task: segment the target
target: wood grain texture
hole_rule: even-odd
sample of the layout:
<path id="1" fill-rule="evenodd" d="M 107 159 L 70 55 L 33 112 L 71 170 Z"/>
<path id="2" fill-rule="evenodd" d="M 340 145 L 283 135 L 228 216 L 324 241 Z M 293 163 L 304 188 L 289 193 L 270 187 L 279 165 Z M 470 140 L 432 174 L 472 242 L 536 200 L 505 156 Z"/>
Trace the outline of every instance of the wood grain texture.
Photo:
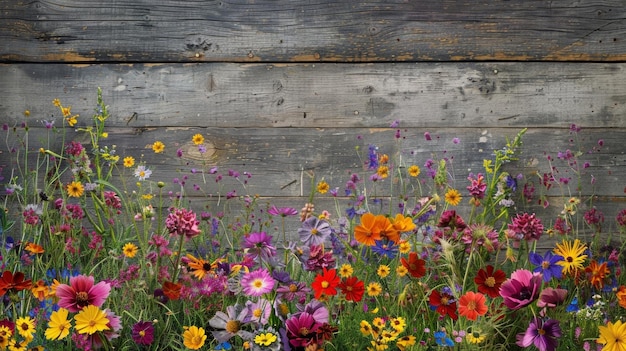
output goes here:
<path id="1" fill-rule="evenodd" d="M 52 99 L 58 98 L 85 117 L 89 117 L 92 111 L 97 87 L 102 87 L 105 100 L 110 106 L 111 115 L 110 126 L 145 128 L 175 126 L 180 127 L 288 127 L 324 128 L 345 127 L 387 127 L 395 120 L 401 120 L 403 126 L 433 128 L 456 127 L 564 127 L 572 123 L 595 128 L 626 128 L 626 63 L 479 63 L 271 64 L 195 63 L 190 64 L 90 64 L 82 65 L 54 64 L 0 64 L 0 115 L 12 123 L 21 120 L 22 112 L 28 109 L 35 118 L 48 119 L 54 111 L 51 104 Z"/>
<path id="2" fill-rule="evenodd" d="M 322 0 L 308 1 L 234 0 L 230 1 L 148 0 L 103 2 L 94 0 L 74 1 L 70 0 L 4 1 L 0 5 L 0 60 L 7 62 L 194 62 L 198 61 L 249 62 L 314 62 L 487 61 L 626 61 L 625 21 L 626 9 L 622 0 L 579 1 L 575 0 L 540 1 L 409 1 L 405 0 L 383 1 Z"/>

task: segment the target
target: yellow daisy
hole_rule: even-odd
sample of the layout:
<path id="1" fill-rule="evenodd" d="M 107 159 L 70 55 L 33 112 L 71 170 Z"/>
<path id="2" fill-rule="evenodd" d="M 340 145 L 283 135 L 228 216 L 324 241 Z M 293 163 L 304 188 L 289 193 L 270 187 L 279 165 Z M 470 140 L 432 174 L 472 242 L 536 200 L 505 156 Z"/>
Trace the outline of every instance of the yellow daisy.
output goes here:
<path id="1" fill-rule="evenodd" d="M 345 263 L 347 264 L 343 264 L 339 269 L 339 274 L 342 278 L 346 278 L 351 277 L 354 272 L 353 267 L 349 264 Z"/>
<path id="2" fill-rule="evenodd" d="M 557 255 L 561 255 L 564 259 L 561 261 L 557 262 L 557 264 L 563 267 L 563 274 L 573 273 L 577 269 L 583 268 L 583 264 L 588 255 L 583 254 L 587 248 L 586 245 L 581 243 L 579 239 L 575 239 L 572 243 L 565 240 L 564 239 L 562 243 L 556 244 L 556 248 L 552 251 Z"/>
<path id="3" fill-rule="evenodd" d="M 446 193 L 444 198 L 446 202 L 447 203 L 452 206 L 456 206 L 460 203 L 462 199 L 461 195 L 459 191 L 451 188 Z"/>
<path id="4" fill-rule="evenodd" d="M 107 325 L 109 322 L 105 312 L 101 310 L 96 306 L 92 305 L 88 305 L 81 310 L 74 318 L 76 331 L 80 334 L 87 334 L 91 335 L 97 332 L 108 330 L 109 328 Z"/>
<path id="5" fill-rule="evenodd" d="M 610 322 L 605 326 L 599 326 L 599 336 L 596 340 L 596 342 L 604 345 L 601 351 L 615 351 L 626 350 L 626 325 L 619 320 L 614 323 Z"/>
<path id="6" fill-rule="evenodd" d="M 84 189 L 83 185 L 79 182 L 75 181 L 72 181 L 72 182 L 68 184 L 66 188 L 67 192 L 70 197 L 79 197 L 83 195 Z"/>
<path id="7" fill-rule="evenodd" d="M 123 159 L 123 163 L 124 167 L 129 168 L 134 166 L 135 164 L 135 160 L 132 156 L 128 156 Z"/>
<path id="8" fill-rule="evenodd" d="M 33 339 L 33 334 L 36 330 L 36 325 L 35 320 L 29 317 L 21 317 L 16 320 L 15 325 L 15 329 L 23 338 L 28 339 Z"/>
<path id="9" fill-rule="evenodd" d="M 380 166 L 379 166 L 377 170 L 377 174 L 380 178 L 384 179 L 388 177 L 389 175 L 389 170 L 388 166 L 382 165 Z"/>
<path id="10" fill-rule="evenodd" d="M 126 243 L 123 247 L 123 253 L 127 258 L 131 258 L 135 257 L 138 251 L 138 247 L 135 244 L 131 243 Z"/>
<path id="11" fill-rule="evenodd" d="M 49 322 L 48 323 L 48 327 L 45 332 L 45 337 L 49 340 L 59 340 L 63 339 L 68 336 L 70 332 L 71 324 L 69 320 L 67 319 L 69 310 L 63 308 L 59 308 L 59 310 L 51 313 Z"/>
<path id="12" fill-rule="evenodd" d="M 385 265 L 379 265 L 378 270 L 377 268 L 377 273 L 379 277 L 383 278 L 387 277 L 390 273 L 391 270 L 389 266 Z"/>
<path id="13" fill-rule="evenodd" d="M 380 295 L 382 292 L 382 287 L 379 283 L 375 282 L 370 282 L 372 283 L 369 283 L 366 289 L 368 296 L 374 297 Z"/>
<path id="14" fill-rule="evenodd" d="M 183 342 L 186 347 L 193 350 L 197 350 L 203 346 L 207 338 L 205 334 L 205 330 L 203 328 L 199 328 L 195 326 L 185 327 L 187 329 L 183 333 Z"/>
<path id="15" fill-rule="evenodd" d="M 200 145 L 204 143 L 204 137 L 200 134 L 194 134 L 192 138 L 192 142 L 196 145 Z"/>
<path id="16" fill-rule="evenodd" d="M 164 151 L 165 145 L 160 141 L 155 141 L 152 145 L 152 150 L 156 153 L 161 153 Z"/>
<path id="17" fill-rule="evenodd" d="M 419 166 L 415 165 L 412 165 L 408 168 L 408 172 L 411 177 L 418 177 L 421 172 L 421 170 Z"/>
<path id="18" fill-rule="evenodd" d="M 317 184 L 317 191 L 321 194 L 325 194 L 330 188 L 329 184 L 323 180 Z"/>

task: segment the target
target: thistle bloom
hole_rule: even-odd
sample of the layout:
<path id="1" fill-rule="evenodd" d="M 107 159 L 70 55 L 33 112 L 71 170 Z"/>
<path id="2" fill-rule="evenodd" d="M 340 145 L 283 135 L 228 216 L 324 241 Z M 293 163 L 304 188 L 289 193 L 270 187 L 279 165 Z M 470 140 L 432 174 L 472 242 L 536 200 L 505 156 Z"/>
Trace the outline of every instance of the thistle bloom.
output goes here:
<path id="1" fill-rule="evenodd" d="M 258 270 L 245 274 L 241 279 L 241 284 L 243 288 L 244 294 L 251 296 L 261 296 L 272 291 L 277 281 L 274 280 L 266 269 L 258 269 Z"/>
<path id="2" fill-rule="evenodd" d="M 535 317 L 531 321 L 525 333 L 521 333 L 517 335 L 517 340 L 516 344 L 521 347 L 528 347 L 533 345 L 539 349 L 539 351 L 554 351 L 558 345 L 558 339 L 562 334 L 559 322 L 558 320 L 550 319 L 544 321 L 543 319 Z"/>
<path id="3" fill-rule="evenodd" d="M 94 277 L 92 276 L 78 275 L 70 278 L 70 285 L 63 284 L 59 284 L 56 289 L 56 295 L 59 299 L 59 306 L 67 309 L 71 312 L 78 312 L 85 307 L 89 305 L 93 305 L 100 308 L 110 293 L 111 287 L 109 283 L 103 281 L 94 285 Z"/>
<path id="4" fill-rule="evenodd" d="M 500 288 L 500 295 L 504 298 L 504 303 L 508 308 L 516 310 L 528 305 L 534 301 L 539 297 L 542 281 L 542 277 L 540 273 L 533 273 L 524 269 L 519 269 L 511 274 L 511 278 L 504 282 Z"/>
<path id="5" fill-rule="evenodd" d="M 316 217 L 311 216 L 305 220 L 302 224 L 301 228 L 298 229 L 298 233 L 302 242 L 307 246 L 318 245 L 322 245 L 330 235 L 331 231 L 330 225 L 326 220 L 321 220 Z"/>

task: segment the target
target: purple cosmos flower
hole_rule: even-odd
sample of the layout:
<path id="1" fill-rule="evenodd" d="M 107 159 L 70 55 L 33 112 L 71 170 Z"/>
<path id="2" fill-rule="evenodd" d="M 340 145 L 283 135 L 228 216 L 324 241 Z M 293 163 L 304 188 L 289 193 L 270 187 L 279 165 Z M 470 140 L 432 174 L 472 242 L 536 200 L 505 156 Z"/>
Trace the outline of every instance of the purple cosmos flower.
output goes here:
<path id="1" fill-rule="evenodd" d="M 564 260 L 562 256 L 553 254 L 551 251 L 547 251 L 543 257 L 535 252 L 531 252 L 529 255 L 529 260 L 533 265 L 538 266 L 532 271 L 542 273 L 544 282 L 549 282 L 553 278 L 560 279 L 562 275 L 563 266 L 556 263 Z"/>
<path id="2" fill-rule="evenodd" d="M 272 236 L 271 236 L 264 232 L 254 232 L 245 236 L 242 246 L 245 249 L 247 249 L 247 255 L 253 259 L 259 258 L 263 261 L 268 261 L 276 255 L 276 248 L 272 244 Z"/>
<path id="3" fill-rule="evenodd" d="M 322 324 L 316 321 L 313 316 L 306 312 L 303 312 L 295 314 L 286 321 L 287 335 L 290 344 L 294 347 L 305 347 L 313 341 L 316 335 L 317 330 Z"/>
<path id="4" fill-rule="evenodd" d="M 558 345 L 558 339 L 562 334 L 559 322 L 558 320 L 550 319 L 545 321 L 539 318 L 535 317 L 531 321 L 525 333 L 521 333 L 517 335 L 517 340 L 516 344 L 521 347 L 528 347 L 533 345 L 539 349 L 539 351 L 554 351 Z"/>
<path id="5" fill-rule="evenodd" d="M 275 216 L 279 216 L 284 217 L 298 215 L 298 210 L 294 208 L 288 207 L 277 208 L 276 206 L 271 206 L 267 211 L 270 215 Z"/>
<path id="6" fill-rule="evenodd" d="M 258 269 L 258 270 L 247 273 L 241 278 L 241 285 L 245 294 L 252 296 L 261 296 L 272 291 L 275 285 L 276 281 L 274 280 L 266 269 Z"/>
<path id="7" fill-rule="evenodd" d="M 553 308 L 563 303 L 567 295 L 567 290 L 558 288 L 546 287 L 541 293 L 538 301 L 537 306 L 541 308 L 546 307 Z"/>
<path id="8" fill-rule="evenodd" d="M 282 285 L 277 288 L 276 292 L 278 297 L 282 299 L 287 301 L 291 301 L 295 300 L 299 302 L 304 301 L 306 298 L 307 294 L 311 292 L 311 290 L 306 283 L 302 282 L 297 282 L 293 281 L 286 285 Z"/>
<path id="9" fill-rule="evenodd" d="M 217 330 L 211 332 L 215 339 L 220 343 L 230 340 L 233 336 L 237 335 L 246 340 L 251 340 L 254 336 L 254 334 L 248 331 L 242 329 L 243 325 L 251 321 L 252 314 L 248 306 L 238 304 L 226 307 L 226 313 L 221 311 L 217 311 L 214 317 L 209 320 L 209 325 Z"/>
<path id="10" fill-rule="evenodd" d="M 318 246 L 323 244 L 328 237 L 330 236 L 331 232 L 330 224 L 324 220 L 320 220 L 319 218 L 311 216 L 303 222 L 301 228 L 298 229 L 298 233 L 302 242 L 306 245 L 310 246 L 314 245 Z"/>
<path id="11" fill-rule="evenodd" d="M 268 323 L 273 307 L 271 302 L 265 299 L 261 298 L 257 302 L 247 301 L 246 305 L 251 312 L 252 318 L 251 316 L 251 321 L 259 324 L 264 325 Z"/>
<path id="12" fill-rule="evenodd" d="M 152 322 L 141 321 L 133 325 L 132 330 L 132 338 L 137 344 L 142 345 L 149 345 L 153 343 L 154 337 L 154 328 Z"/>
<path id="13" fill-rule="evenodd" d="M 542 277 L 540 273 L 533 273 L 525 269 L 519 269 L 511 274 L 511 278 L 503 283 L 500 288 L 500 294 L 504 300 L 504 304 L 511 309 L 516 310 L 528 305 L 537 299 L 539 295 L 542 282 Z"/>

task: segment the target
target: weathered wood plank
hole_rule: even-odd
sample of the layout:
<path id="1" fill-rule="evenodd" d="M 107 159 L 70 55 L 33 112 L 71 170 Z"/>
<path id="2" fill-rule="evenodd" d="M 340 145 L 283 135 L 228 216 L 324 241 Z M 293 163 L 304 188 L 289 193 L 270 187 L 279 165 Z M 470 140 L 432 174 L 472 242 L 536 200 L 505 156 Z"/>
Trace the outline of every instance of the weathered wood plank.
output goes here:
<path id="1" fill-rule="evenodd" d="M 0 1 L 0 60 L 7 62 L 80 62 L 103 61 L 128 62 L 193 62 L 198 61 L 261 62 L 281 62 L 324 61 L 341 62 L 498 60 L 503 61 L 624 61 L 626 57 L 625 27 L 626 9 L 622 0 L 577 1 L 573 0 L 543 1 L 387 1 L 377 0 L 356 2 L 351 0 L 282 1 L 252 0 L 216 1 L 144 0 L 105 3 L 95 0 L 73 1 L 69 0 L 11 1 Z"/>
<path id="2" fill-rule="evenodd" d="M 332 188 L 339 187 L 339 194 L 343 194 L 345 184 L 352 172 L 358 172 L 366 180 L 376 171 L 367 169 L 369 145 L 376 145 L 380 154 L 388 154 L 396 166 L 401 165 L 405 167 L 415 164 L 422 168 L 421 181 L 425 193 L 433 189 L 425 164 L 430 160 L 450 159 L 449 171 L 451 178 L 451 185 L 466 193 L 468 173 L 484 173 L 483 159 L 493 159 L 492 152 L 505 146 L 506 138 L 513 138 L 519 130 L 514 128 L 444 128 L 440 129 L 400 128 L 400 138 L 396 138 L 396 128 L 293 128 L 287 129 L 265 128 L 154 128 L 138 133 L 134 128 L 111 128 L 107 139 L 102 140 L 100 147 L 117 145 L 117 154 L 122 157 L 131 156 L 145 164 L 153 171 L 151 180 L 166 182 L 165 191 L 179 191 L 181 186 L 173 179 L 186 180 L 185 190 L 192 196 L 221 195 L 233 190 L 238 194 L 248 193 L 268 197 L 309 196 L 311 187 L 311 174 L 315 175 L 316 181 L 324 178 Z M 626 198 L 626 149 L 623 142 L 626 129 L 595 129 L 583 130 L 575 137 L 566 129 L 530 128 L 523 139 L 524 144 L 519 162 L 506 166 L 512 175 L 522 174 L 525 178 L 519 181 L 520 189 L 527 180 L 532 180 L 539 194 L 542 174 L 552 172 L 556 179 L 568 179 L 569 186 L 560 187 L 556 183 L 547 194 L 557 196 L 576 192 L 577 181 L 581 183 L 583 196 L 596 195 L 618 203 Z M 47 140 L 45 128 L 30 128 L 29 135 L 31 153 L 38 153 L 41 140 Z M 580 151 L 576 165 L 572 166 L 557 156 L 567 150 Z M 198 132 L 205 137 L 206 153 L 201 154 L 190 139 Z M 7 172 L 15 166 L 9 162 L 10 153 L 6 150 L 0 156 L 0 166 Z M 388 194 L 392 177 L 374 186 L 378 194 Z M 162 141 L 166 147 L 164 153 L 156 154 L 150 148 L 155 140 Z M 133 169 L 124 169 L 130 189 L 134 188 Z M 65 140 L 87 140 L 83 134 L 67 135 Z M 216 174 L 209 174 L 209 170 L 216 166 L 223 179 L 216 183 Z M 230 169 L 240 172 L 239 181 L 228 175 Z M 62 138 L 57 137 L 52 139 L 57 151 Z M 425 140 L 424 132 L 429 131 L 432 141 Z M 252 175 L 249 181 L 244 171 Z M 183 152 L 181 157 L 176 153 L 179 149 Z M 244 187 L 241 183 L 246 180 L 248 184 Z M 553 159 L 549 164 L 548 155 Z"/>
<path id="3" fill-rule="evenodd" d="M 131 126 L 139 128 L 161 126 L 238 127 L 387 127 L 395 120 L 401 120 L 404 127 L 527 127 L 566 126 L 573 122 L 585 127 L 626 128 L 626 63 L 586 63 L 582 69 L 579 64 L 563 63 L 443 63 L 353 64 L 290 64 L 282 65 L 210 63 L 194 64 L 73 65 L 61 64 L 0 64 L 0 117 L 13 123 L 21 119 L 22 112 L 27 109 L 38 119 L 48 118 L 55 112 L 50 103 L 56 97 L 87 118 L 93 109 L 97 86 L 102 87 L 105 100 L 111 107 L 112 116 L 108 123 L 114 126 Z"/>

